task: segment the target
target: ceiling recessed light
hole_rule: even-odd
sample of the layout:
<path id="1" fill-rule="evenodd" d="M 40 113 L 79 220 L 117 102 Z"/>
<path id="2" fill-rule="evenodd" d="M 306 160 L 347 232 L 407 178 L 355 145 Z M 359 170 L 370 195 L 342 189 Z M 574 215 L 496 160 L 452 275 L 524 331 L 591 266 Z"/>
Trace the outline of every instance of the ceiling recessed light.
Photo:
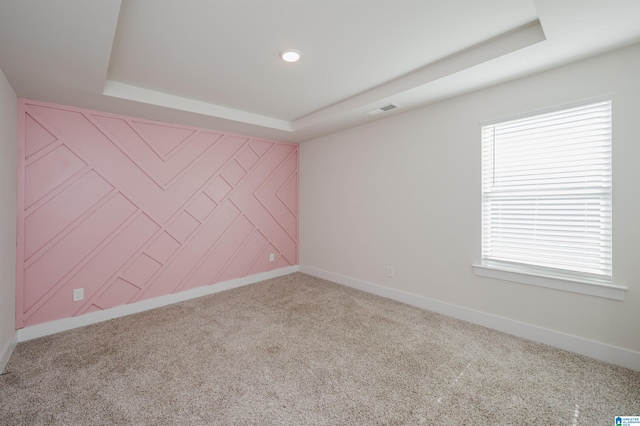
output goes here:
<path id="1" fill-rule="evenodd" d="M 289 62 L 295 62 L 299 60 L 301 55 L 300 51 L 293 49 L 286 49 L 288 50 L 283 50 L 280 54 L 281 57 L 284 61 Z"/>

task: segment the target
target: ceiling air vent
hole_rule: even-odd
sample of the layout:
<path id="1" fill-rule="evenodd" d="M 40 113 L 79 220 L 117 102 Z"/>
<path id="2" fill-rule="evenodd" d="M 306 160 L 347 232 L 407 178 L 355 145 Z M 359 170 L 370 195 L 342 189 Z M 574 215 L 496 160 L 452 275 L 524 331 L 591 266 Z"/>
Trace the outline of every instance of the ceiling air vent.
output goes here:
<path id="1" fill-rule="evenodd" d="M 386 105 L 367 112 L 367 114 L 371 115 L 375 115 L 392 110 L 396 108 L 398 108 L 398 106 L 392 103 L 387 105 Z"/>

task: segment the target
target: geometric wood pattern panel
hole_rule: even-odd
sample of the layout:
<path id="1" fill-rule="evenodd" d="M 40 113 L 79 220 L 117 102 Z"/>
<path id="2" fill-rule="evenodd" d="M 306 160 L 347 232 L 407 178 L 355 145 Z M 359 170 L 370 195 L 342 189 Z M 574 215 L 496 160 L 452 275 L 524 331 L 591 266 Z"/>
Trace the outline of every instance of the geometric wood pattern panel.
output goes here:
<path id="1" fill-rule="evenodd" d="M 17 328 L 95 311 L 296 264 L 298 259 L 298 146 L 166 123 L 162 123 L 41 102 L 19 99 L 19 127 L 17 279 Z M 73 289 L 84 290 L 84 300 L 73 302 Z"/>

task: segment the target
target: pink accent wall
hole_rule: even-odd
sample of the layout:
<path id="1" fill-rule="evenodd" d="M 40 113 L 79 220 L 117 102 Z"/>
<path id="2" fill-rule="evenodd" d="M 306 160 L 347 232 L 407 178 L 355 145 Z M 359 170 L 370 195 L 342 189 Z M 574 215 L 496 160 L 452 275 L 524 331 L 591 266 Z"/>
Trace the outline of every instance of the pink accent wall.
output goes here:
<path id="1" fill-rule="evenodd" d="M 298 259 L 298 146 L 202 129 L 157 122 L 28 100 L 19 99 L 18 225 L 16 318 L 18 328 L 61 318 L 65 318 L 296 264 Z M 72 302 L 72 294 L 74 288 L 84 288 L 84 301 Z M 275 253 L 275 261 L 269 262 L 269 253 Z"/>

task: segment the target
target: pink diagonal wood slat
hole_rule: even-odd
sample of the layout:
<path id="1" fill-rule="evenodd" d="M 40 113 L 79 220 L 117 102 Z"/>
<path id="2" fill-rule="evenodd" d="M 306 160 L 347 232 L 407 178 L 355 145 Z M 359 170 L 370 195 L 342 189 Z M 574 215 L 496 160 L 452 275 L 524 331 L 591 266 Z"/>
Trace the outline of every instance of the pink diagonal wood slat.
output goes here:
<path id="1" fill-rule="evenodd" d="M 173 124 L 161 123 L 42 102 L 20 99 L 19 152 L 17 326 L 21 327 L 78 315 L 296 264 L 298 248 L 297 233 L 298 147 L 294 144 L 263 140 Z M 73 302 L 72 293 L 77 288 L 84 288 L 84 301 Z M 269 254 L 275 254 L 275 261 L 269 261 Z"/>

